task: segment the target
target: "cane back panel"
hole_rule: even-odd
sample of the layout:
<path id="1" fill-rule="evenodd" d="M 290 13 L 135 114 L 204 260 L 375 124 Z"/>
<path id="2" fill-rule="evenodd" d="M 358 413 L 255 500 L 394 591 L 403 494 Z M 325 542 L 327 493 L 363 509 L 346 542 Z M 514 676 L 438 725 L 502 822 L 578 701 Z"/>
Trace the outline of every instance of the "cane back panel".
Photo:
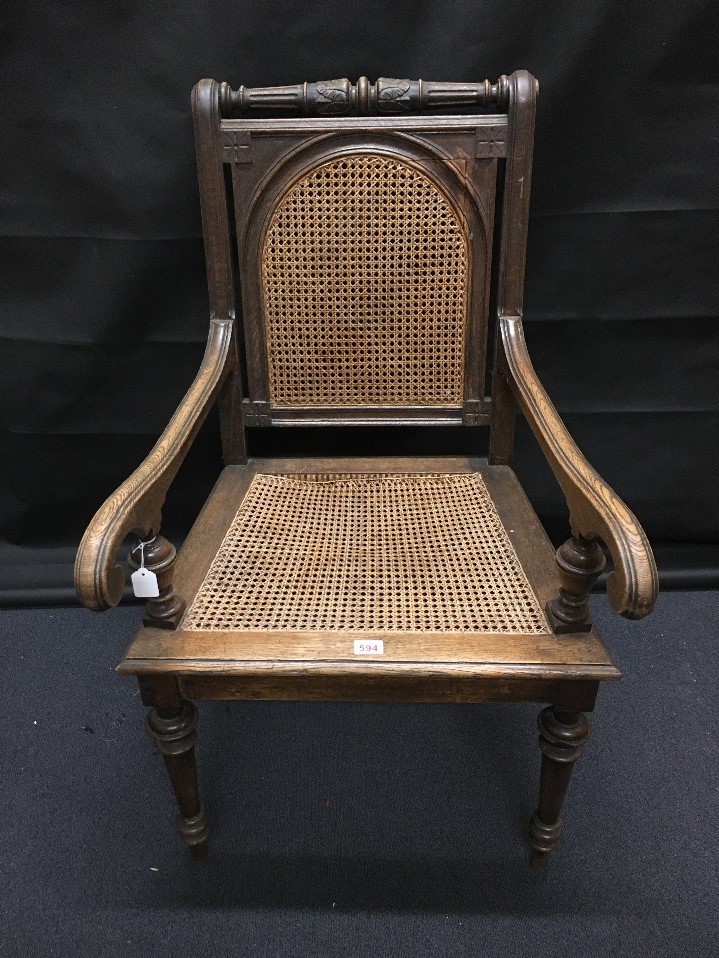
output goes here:
<path id="1" fill-rule="evenodd" d="M 274 406 L 461 405 L 463 396 L 465 329 L 468 299 L 468 238 L 460 215 L 442 189 L 425 173 L 395 157 L 372 153 L 352 153 L 320 163 L 291 185 L 275 207 L 264 234 L 260 267 L 270 403 Z"/>
<path id="2" fill-rule="evenodd" d="M 510 123 L 506 82 L 495 98 L 496 113 L 450 116 L 338 116 L 361 101 L 361 85 L 340 81 L 263 91 L 231 90 L 223 83 L 206 113 L 195 110 L 211 296 L 230 312 L 235 308 L 234 276 L 238 281 L 244 326 L 247 391 L 243 416 L 246 425 L 347 422 L 434 422 L 480 424 L 489 420 L 485 383 L 489 296 L 498 161 L 506 157 Z M 404 81 L 377 81 L 364 112 L 400 109 Z M 321 115 L 298 118 L 234 118 L 231 113 L 257 105 L 279 105 Z M 202 173 L 208 142 L 225 174 L 221 200 L 210 193 L 220 179 Z M 217 274 L 234 225 L 237 258 Z M 422 107 L 430 83 L 408 88 Z M 500 87 L 473 85 L 481 93 Z M 472 103 L 490 104 L 477 95 Z"/>

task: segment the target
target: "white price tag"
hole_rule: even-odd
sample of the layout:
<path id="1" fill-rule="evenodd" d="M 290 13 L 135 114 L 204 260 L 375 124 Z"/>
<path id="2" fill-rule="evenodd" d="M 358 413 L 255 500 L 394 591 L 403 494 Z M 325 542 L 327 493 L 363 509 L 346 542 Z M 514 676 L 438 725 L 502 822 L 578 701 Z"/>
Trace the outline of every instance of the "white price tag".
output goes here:
<path id="1" fill-rule="evenodd" d="M 159 596 L 159 588 L 156 574 L 142 566 L 131 575 L 131 580 L 135 597 L 142 598 L 155 598 Z"/>
<path id="2" fill-rule="evenodd" d="M 383 640 L 354 640 L 354 654 L 359 655 L 363 655 L 367 654 L 372 655 L 380 655 L 384 654 L 384 645 Z"/>

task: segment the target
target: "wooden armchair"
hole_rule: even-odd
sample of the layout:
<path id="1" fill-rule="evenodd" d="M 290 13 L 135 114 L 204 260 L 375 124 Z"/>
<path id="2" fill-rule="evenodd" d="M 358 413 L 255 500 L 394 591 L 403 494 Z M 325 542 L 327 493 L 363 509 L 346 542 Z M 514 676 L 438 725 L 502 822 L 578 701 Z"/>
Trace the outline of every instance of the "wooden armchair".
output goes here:
<path id="1" fill-rule="evenodd" d="M 196 858 L 204 858 L 209 825 L 199 797 L 194 752 L 198 714 L 192 699 L 302 699 L 443 702 L 534 701 L 547 704 L 539 718 L 542 763 L 539 804 L 531 820 L 532 861 L 539 866 L 558 841 L 560 810 L 573 764 L 582 752 L 599 684 L 620 675 L 589 619 L 587 594 L 604 567 L 603 541 L 613 563 L 606 587 L 613 610 L 632 619 L 649 614 L 657 594 L 656 570 L 648 541 L 634 516 L 584 459 L 549 400 L 529 360 L 522 328 L 522 298 L 537 82 L 521 70 L 491 85 L 363 78 L 253 90 L 202 79 L 192 93 L 211 311 L 208 345 L 197 377 L 152 452 L 95 515 L 80 545 L 76 566 L 77 591 L 85 606 L 100 611 L 119 603 L 126 580 L 117 554 L 127 536 L 136 535 L 129 564 L 158 587 L 118 670 L 139 679 L 149 732 L 165 760 L 180 810 L 179 831 Z M 308 425 L 443 424 L 490 426 L 489 458 L 247 459 L 245 428 Z M 219 402 L 225 468 L 179 553 L 159 532 L 166 493 L 212 403 Z M 566 497 L 573 536 L 555 553 L 510 466 L 517 405 L 526 417 Z M 486 386 L 491 276 L 496 276 L 496 316 L 490 397 Z M 496 270 L 492 272 L 498 168 L 505 164 Z M 271 119 L 239 118 L 257 107 L 284 111 Z M 235 321 L 237 295 L 242 298 L 243 338 Z M 457 107 L 461 114 L 436 116 L 429 111 Z"/>

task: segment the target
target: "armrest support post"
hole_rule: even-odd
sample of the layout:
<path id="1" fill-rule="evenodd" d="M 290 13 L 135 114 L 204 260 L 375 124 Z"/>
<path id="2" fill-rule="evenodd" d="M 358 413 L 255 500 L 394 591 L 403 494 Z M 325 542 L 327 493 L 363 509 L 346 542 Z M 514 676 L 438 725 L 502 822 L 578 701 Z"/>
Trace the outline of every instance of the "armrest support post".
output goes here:
<path id="1" fill-rule="evenodd" d="M 521 316 L 499 314 L 500 333 L 507 361 L 508 379 L 513 392 L 567 500 L 574 537 L 559 560 L 562 575 L 570 575 L 561 565 L 581 567 L 578 556 L 591 540 L 600 539 L 606 544 L 613 561 L 613 569 L 607 580 L 608 597 L 613 610 L 627 618 L 640 619 L 652 611 L 658 591 L 658 578 L 653 555 L 646 536 L 635 516 L 588 463 L 572 439 L 538 378 L 527 351 Z M 570 602 L 560 598 L 555 609 L 565 609 Z"/>
<path id="2" fill-rule="evenodd" d="M 571 536 L 557 551 L 556 555 L 561 584 L 558 596 L 546 604 L 546 612 L 555 634 L 587 632 L 592 629 L 588 603 L 589 592 L 603 570 L 607 561 L 596 539 L 589 541 L 580 536 Z"/>
<path id="3" fill-rule="evenodd" d="M 172 582 L 176 557 L 176 548 L 163 536 L 158 534 L 143 550 L 144 567 L 157 576 L 159 591 L 159 595 L 148 600 L 142 622 L 147 626 L 166 629 L 176 629 L 184 613 L 186 605 L 185 601 L 174 593 Z M 137 547 L 129 552 L 128 564 L 134 571 L 140 567 L 140 562 L 137 558 Z"/>

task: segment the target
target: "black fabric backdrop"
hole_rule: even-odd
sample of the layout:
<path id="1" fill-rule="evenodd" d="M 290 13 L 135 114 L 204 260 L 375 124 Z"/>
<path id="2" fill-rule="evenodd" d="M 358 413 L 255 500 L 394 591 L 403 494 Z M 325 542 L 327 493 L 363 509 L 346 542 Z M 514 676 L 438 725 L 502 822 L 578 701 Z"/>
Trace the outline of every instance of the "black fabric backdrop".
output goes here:
<path id="1" fill-rule="evenodd" d="M 2 44 L 5 100 L 0 214 L 2 334 L 0 526 L 0 593 L 6 602 L 72 600 L 71 565 L 77 541 L 95 508 L 147 453 L 191 380 L 202 356 L 208 310 L 189 104 L 190 87 L 201 76 L 255 85 L 368 74 L 462 80 L 492 78 L 524 66 L 541 79 L 526 289 L 527 338 L 539 372 L 584 453 L 640 516 L 657 550 L 665 583 L 706 584 L 719 567 L 719 386 L 719 286 L 717 4 L 711 0 L 677 2 L 487 3 L 233 3 L 229 2 L 121 3 L 13 2 L 5 10 Z M 477 450 L 486 439 L 472 431 L 315 433 L 267 429 L 250 437 L 253 452 Z M 180 539 L 221 467 L 215 420 L 209 422 L 176 482 L 165 509 L 165 529 Z M 567 528 L 564 502 L 527 429 L 519 427 L 516 467 L 551 535 L 561 540 Z"/>

